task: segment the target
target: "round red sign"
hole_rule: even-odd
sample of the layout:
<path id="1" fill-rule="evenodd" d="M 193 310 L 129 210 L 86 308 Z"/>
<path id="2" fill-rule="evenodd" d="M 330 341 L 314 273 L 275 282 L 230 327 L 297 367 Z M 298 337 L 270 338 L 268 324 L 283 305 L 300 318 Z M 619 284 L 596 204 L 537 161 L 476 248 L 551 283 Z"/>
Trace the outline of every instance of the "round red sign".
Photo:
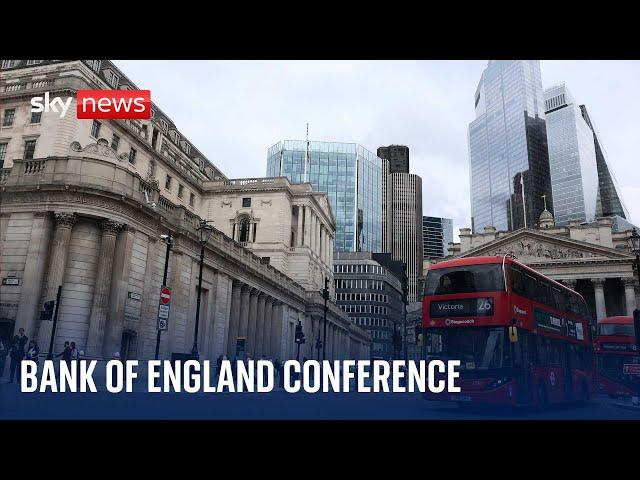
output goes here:
<path id="1" fill-rule="evenodd" d="M 168 304 L 170 301 L 171 296 L 170 289 L 166 287 L 165 287 L 161 289 L 160 301 L 164 304 Z"/>

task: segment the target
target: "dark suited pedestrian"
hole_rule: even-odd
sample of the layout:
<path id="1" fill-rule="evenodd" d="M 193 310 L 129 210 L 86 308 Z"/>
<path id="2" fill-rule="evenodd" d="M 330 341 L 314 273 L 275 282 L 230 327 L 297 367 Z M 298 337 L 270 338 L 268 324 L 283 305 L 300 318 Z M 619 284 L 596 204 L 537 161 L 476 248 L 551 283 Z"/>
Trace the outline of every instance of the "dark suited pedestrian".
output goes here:
<path id="1" fill-rule="evenodd" d="M 10 349 L 9 356 L 10 354 L 10 379 L 9 383 L 13 383 L 14 376 L 19 384 L 20 382 L 20 363 L 24 356 L 24 351 L 20 345 L 21 340 L 19 335 L 15 335 L 13 339 Z"/>

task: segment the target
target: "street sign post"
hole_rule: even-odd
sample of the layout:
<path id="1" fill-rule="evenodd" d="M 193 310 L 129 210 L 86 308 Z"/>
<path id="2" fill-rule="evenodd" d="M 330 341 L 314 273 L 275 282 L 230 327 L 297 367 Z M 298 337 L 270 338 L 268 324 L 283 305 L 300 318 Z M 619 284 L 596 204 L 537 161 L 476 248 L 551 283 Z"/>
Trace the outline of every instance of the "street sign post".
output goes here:
<path id="1" fill-rule="evenodd" d="M 169 287 L 163 286 L 161 289 L 159 301 L 158 315 L 157 319 L 158 321 L 158 325 L 157 327 L 159 331 L 167 331 L 170 312 L 171 298 L 171 291 Z"/>

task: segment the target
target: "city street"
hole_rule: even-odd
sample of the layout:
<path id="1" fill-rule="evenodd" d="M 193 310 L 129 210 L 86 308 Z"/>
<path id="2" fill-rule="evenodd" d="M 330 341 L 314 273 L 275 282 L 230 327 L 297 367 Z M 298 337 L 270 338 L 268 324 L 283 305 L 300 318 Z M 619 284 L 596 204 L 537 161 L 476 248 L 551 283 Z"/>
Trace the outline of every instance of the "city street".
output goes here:
<path id="1" fill-rule="evenodd" d="M 280 390 L 268 393 L 164 394 L 150 394 L 142 392 L 115 394 L 105 392 L 91 393 L 59 394 L 20 393 L 15 385 L 1 383 L 0 388 L 0 419 L 400 419 L 404 420 L 527 419 L 576 419 L 591 420 L 614 419 L 631 419 L 640 420 L 640 411 L 627 410 L 614 405 L 614 401 L 606 397 L 599 397 L 582 406 L 574 405 L 551 407 L 546 411 L 522 410 L 506 410 L 502 408 L 463 408 L 443 402 L 425 402 L 415 393 L 402 394 L 382 393 L 322 394 L 290 394 Z"/>

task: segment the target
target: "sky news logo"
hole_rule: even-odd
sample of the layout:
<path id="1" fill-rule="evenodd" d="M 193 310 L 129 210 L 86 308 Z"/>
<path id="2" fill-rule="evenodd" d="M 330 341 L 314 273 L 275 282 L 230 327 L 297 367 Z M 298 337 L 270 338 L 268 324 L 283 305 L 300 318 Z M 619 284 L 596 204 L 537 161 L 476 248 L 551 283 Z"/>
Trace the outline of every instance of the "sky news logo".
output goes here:
<path id="1" fill-rule="evenodd" d="M 150 90 L 77 90 L 76 119 L 151 119 L 151 98 Z M 73 98 L 69 97 L 64 100 L 60 97 L 51 97 L 47 91 L 43 97 L 35 97 L 31 98 L 32 113 L 49 112 L 59 113 L 60 118 L 65 118 Z"/>

